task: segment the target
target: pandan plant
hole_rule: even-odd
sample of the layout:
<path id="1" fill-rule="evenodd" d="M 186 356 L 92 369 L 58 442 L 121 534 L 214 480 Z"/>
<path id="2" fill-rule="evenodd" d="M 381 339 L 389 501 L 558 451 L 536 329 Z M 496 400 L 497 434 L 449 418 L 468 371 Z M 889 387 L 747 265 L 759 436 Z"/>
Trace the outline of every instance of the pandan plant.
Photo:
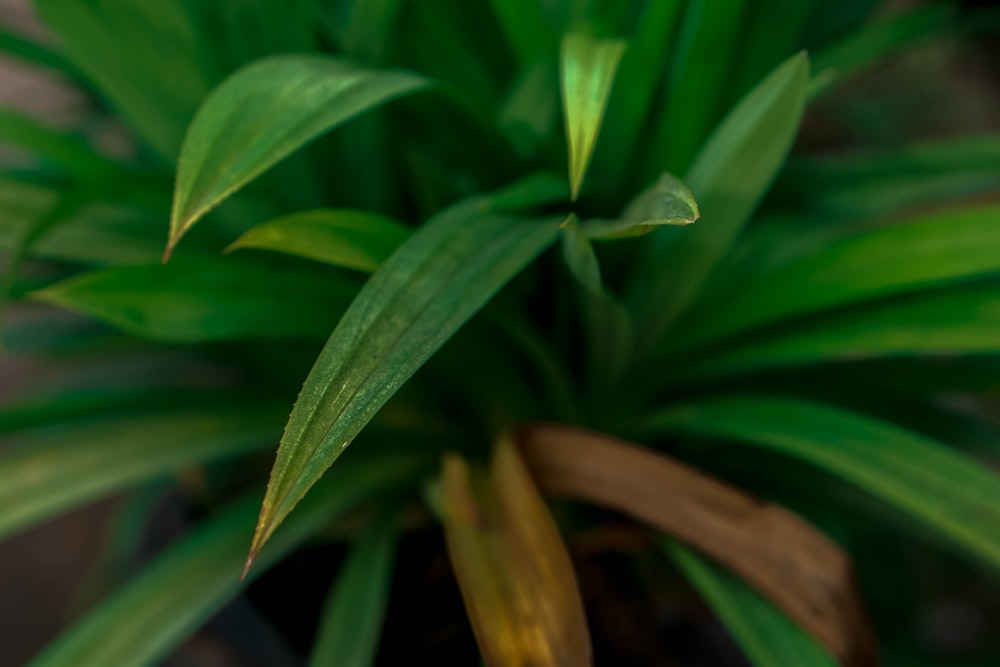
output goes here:
<path id="1" fill-rule="evenodd" d="M 986 638 L 949 651 L 926 639 L 926 612 L 953 591 L 995 591 L 1000 557 L 1000 478 L 996 473 L 996 352 L 1000 351 L 998 139 L 984 136 L 790 155 L 812 100 L 834 111 L 853 74 L 928 37 L 972 34 L 989 16 L 957 14 L 943 2 L 885 14 L 871 1 L 710 0 L 34 0 L 52 42 L 0 32 L 3 52 L 79 88 L 86 103 L 68 127 L 57 128 L 10 110 L 0 115 L 0 138 L 9 145 L 0 182 L 0 233 L 5 255 L 5 364 L 26 369 L 0 415 L 0 535 L 9 537 L 102 497 L 118 497 L 78 618 L 30 662 L 31 667 L 133 667 L 160 664 L 229 601 L 244 599 L 241 630 L 229 635 L 244 664 L 366 665 L 420 662 L 435 654 L 420 630 L 448 624 L 447 591 L 457 588 L 469 621 L 453 627 L 446 662 L 481 661 L 488 665 L 666 664 L 680 644 L 656 636 L 637 648 L 615 633 L 598 584 L 612 576 L 642 619 L 666 603 L 693 629 L 710 609 L 756 667 L 997 664 L 1000 646 Z M 181 519 L 182 530 L 161 531 L 164 506 Z"/>

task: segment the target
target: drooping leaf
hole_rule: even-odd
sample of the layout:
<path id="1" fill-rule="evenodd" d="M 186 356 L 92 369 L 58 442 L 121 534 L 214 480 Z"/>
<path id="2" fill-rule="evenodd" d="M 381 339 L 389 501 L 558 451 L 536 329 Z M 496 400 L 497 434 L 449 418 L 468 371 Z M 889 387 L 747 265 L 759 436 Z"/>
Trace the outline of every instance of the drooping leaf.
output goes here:
<path id="1" fill-rule="evenodd" d="M 798 326 L 788 326 L 772 334 L 755 337 L 744 343 L 734 343 L 683 370 L 679 369 L 675 381 L 714 378 L 731 374 L 790 365 L 828 363 L 847 360 L 899 357 L 951 356 L 1000 353 L 1000 284 L 989 283 L 925 294 L 908 295 L 886 303 L 877 302 L 871 305 L 816 318 Z"/>
<path id="2" fill-rule="evenodd" d="M 187 259 L 166 265 L 156 264 L 124 266 L 88 272 L 31 294 L 33 298 L 103 320 L 132 334 L 164 342 L 192 342 L 212 340 L 313 337 L 326 335 L 357 291 L 357 284 L 343 276 L 299 265 L 261 264 L 224 260 Z"/>
<path id="3" fill-rule="evenodd" d="M 295 55 L 270 57 L 251 64 L 235 73 L 218 86 L 201 106 L 186 135 L 179 162 L 167 253 L 188 229 L 217 204 L 288 155 L 325 132 L 368 110 L 425 86 L 427 81 L 419 76 L 404 72 L 370 70 L 357 67 L 343 60 L 322 56 Z"/>
<path id="4" fill-rule="evenodd" d="M 563 37 L 561 51 L 561 85 L 569 160 L 569 172 L 572 200 L 577 198 L 598 137 L 602 120 L 618 67 L 626 46 L 624 42 L 616 40 L 596 40 L 582 33 L 570 33 Z"/>
<path id="5" fill-rule="evenodd" d="M 391 515 L 378 518 L 359 539 L 340 568 L 323 610 L 319 623 L 318 637 L 313 646 L 309 662 L 310 667 L 367 667 L 373 664 L 391 587 L 397 539 L 396 516 Z"/>
<path id="6" fill-rule="evenodd" d="M 680 348 L 711 343 L 732 335 L 781 320 L 826 309 L 980 277 L 1000 272 L 1000 257 L 992 250 L 1000 240 L 1000 206 L 986 206 L 937 213 L 912 221 L 893 224 L 828 243 L 810 245 L 801 255 L 790 258 L 751 280 L 741 280 L 734 276 L 732 289 L 709 306 L 692 311 L 689 324 L 681 329 L 673 344 Z M 724 299 L 725 307 L 719 308 L 720 298 Z"/>
<path id="7" fill-rule="evenodd" d="M 808 57 L 800 54 L 785 62 L 748 94 L 726 117 L 702 149 L 684 180 L 697 200 L 702 216 L 701 224 L 684 230 L 674 238 L 665 238 L 662 234 L 651 236 L 644 247 L 644 254 L 633 276 L 633 294 L 630 300 L 639 314 L 640 325 L 647 334 L 646 348 L 659 341 L 677 317 L 692 304 L 714 267 L 729 249 L 780 167 L 796 135 L 805 104 L 809 72 Z"/>
<path id="8" fill-rule="evenodd" d="M 316 362 L 293 409 L 274 465 L 251 554 L 258 550 L 280 522 L 383 405 L 455 331 L 474 315 L 496 292 L 556 239 L 559 219 L 523 219 L 492 212 L 486 199 L 457 204 L 423 225 L 372 275 L 340 322 Z"/>
<path id="9" fill-rule="evenodd" d="M 1000 475 L 948 447 L 895 426 L 837 408 L 791 398 L 737 397 L 711 400 L 671 408 L 651 418 L 643 427 L 650 433 L 679 433 L 732 440 L 796 457 L 846 479 L 867 492 L 909 514 L 968 553 L 995 567 L 1000 566 L 1000 506 L 994 500 L 1000 496 Z"/>
<path id="10" fill-rule="evenodd" d="M 77 80 L 81 76 L 78 70 L 61 54 L 42 44 L 36 39 L 32 39 L 3 27 L 0 31 L 0 51 L 5 55 L 16 59 L 27 65 L 43 67 L 60 73 L 72 80 Z"/>
<path id="11" fill-rule="evenodd" d="M 142 481 L 167 475 L 185 466 L 266 449 L 277 434 L 280 423 L 280 410 L 259 410 L 255 413 L 199 413 L 188 410 L 167 415 L 141 416 L 91 423 L 72 423 L 48 430 L 28 431 L 12 442 L 13 447 L 0 456 L 0 537 L 5 537 L 72 508 Z"/>
<path id="12" fill-rule="evenodd" d="M 463 459 L 454 454 L 445 458 L 438 497 L 450 560 L 486 666 L 523 665 L 544 667 L 583 666 L 592 664 L 589 634 L 571 563 L 556 526 L 513 445 L 504 441 L 496 449 L 489 474 L 474 474 Z"/>
<path id="13" fill-rule="evenodd" d="M 682 540 L 732 570 L 804 627 L 846 665 L 873 665 L 876 643 L 854 583 L 850 559 L 837 545 L 789 510 L 758 499 L 657 452 L 620 441 L 604 435 L 561 425 L 533 425 L 520 432 L 519 443 L 526 464 L 543 493 L 598 504 L 624 513 Z"/>
<path id="14" fill-rule="evenodd" d="M 160 556 L 131 582 L 89 612 L 30 663 L 30 667 L 109 667 L 151 667 L 161 662 L 166 656 L 241 589 L 240 573 L 245 553 L 247 535 L 251 532 L 259 500 L 251 497 L 213 516 Z M 330 521 L 374 497 L 405 484 L 412 484 L 425 469 L 427 458 L 406 454 L 340 466 L 285 525 L 259 557 L 259 566 L 250 577 L 257 576 Z"/>
<path id="15" fill-rule="evenodd" d="M 263 248 L 300 256 L 346 268 L 372 273 L 410 234 L 411 230 L 395 220 L 364 211 L 323 209 L 293 214 L 265 222 L 250 229 L 227 248 L 227 252 L 240 248 Z"/>
<path id="16" fill-rule="evenodd" d="M 676 542 L 664 542 L 664 548 L 688 579 L 703 596 L 739 644 L 754 667 L 837 667 L 838 663 L 828 651 L 754 590 L 729 573 Z"/>
<path id="17" fill-rule="evenodd" d="M 611 240 L 645 234 L 661 225 L 686 225 L 695 222 L 700 216 L 698 205 L 688 188 L 678 179 L 670 174 L 664 173 L 654 185 L 637 195 L 616 220 L 588 220 L 583 223 L 582 230 L 587 236 L 596 240 Z"/>

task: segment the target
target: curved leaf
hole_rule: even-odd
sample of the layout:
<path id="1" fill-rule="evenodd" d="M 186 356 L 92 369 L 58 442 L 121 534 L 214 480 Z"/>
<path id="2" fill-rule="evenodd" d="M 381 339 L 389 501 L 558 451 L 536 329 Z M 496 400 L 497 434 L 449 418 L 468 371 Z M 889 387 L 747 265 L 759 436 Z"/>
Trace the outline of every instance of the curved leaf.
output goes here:
<path id="1" fill-rule="evenodd" d="M 733 280 L 733 289 L 706 306 L 693 311 L 674 344 L 680 347 L 700 346 L 784 319 L 844 305 L 1000 272 L 1000 254 L 994 251 L 1000 241 L 1000 205 L 933 214 L 914 221 L 901 222 L 829 243 L 812 245 L 803 253 L 750 280 Z M 718 307 L 721 299 L 725 307 Z"/>
<path id="2" fill-rule="evenodd" d="M 241 589 L 240 570 L 244 559 L 247 535 L 252 528 L 259 499 L 249 498 L 210 518 L 165 552 L 121 590 L 95 607 L 30 663 L 29 667 L 150 667 L 157 664 Z M 403 483 L 411 483 L 425 468 L 426 459 L 405 455 L 366 461 L 364 465 L 347 464 L 337 469 L 275 536 L 274 540 L 261 555 L 257 576 L 326 524 L 360 504 Z"/>
<path id="3" fill-rule="evenodd" d="M 702 149 L 684 180 L 697 199 L 702 215 L 701 223 L 672 238 L 661 235 L 651 236 L 644 247 L 644 256 L 633 278 L 634 291 L 632 300 L 639 312 L 639 324 L 647 334 L 646 347 L 660 341 L 676 318 L 691 305 L 717 263 L 729 249 L 769 186 L 794 141 L 805 105 L 809 73 L 809 59 L 802 53 L 788 60 L 751 91 L 725 118 Z"/>
<path id="4" fill-rule="evenodd" d="M 243 454 L 266 448 L 277 434 L 280 423 L 280 411 L 258 411 L 254 413 L 207 414 L 187 412 L 172 413 L 167 416 L 146 416 L 101 423 L 67 424 L 54 431 L 26 432 L 19 446 L 0 457 L 0 539 L 67 510 L 144 480 L 166 475 L 187 465 Z"/>
<path id="5" fill-rule="evenodd" d="M 617 69 L 626 46 L 624 42 L 616 40 L 597 40 L 581 33 L 571 33 L 563 37 L 561 51 L 561 69 L 562 91 L 569 159 L 569 172 L 571 187 L 571 199 L 576 200 L 596 143 L 606 105 L 609 98 Z"/>
<path id="6" fill-rule="evenodd" d="M 398 536 L 395 516 L 379 518 L 360 538 L 339 570 L 334 584 L 327 599 L 319 625 L 318 637 L 313 646 L 309 662 L 311 667 L 367 667 L 374 664 L 381 627 L 390 592 Z"/>
<path id="7" fill-rule="evenodd" d="M 927 294 L 914 294 L 885 303 L 880 302 L 861 308 L 835 313 L 741 343 L 728 344 L 722 351 L 677 372 L 671 382 L 685 382 L 783 366 L 890 357 L 951 356 L 966 354 L 1000 353 L 1000 285 L 989 283 Z"/>
<path id="8" fill-rule="evenodd" d="M 368 272 L 374 271 L 412 232 L 409 228 L 387 217 L 362 211 L 324 209 L 298 213 L 271 220 L 251 228 L 227 248 L 227 252 L 241 248 L 263 248 L 300 256 L 343 267 Z"/>
<path id="9" fill-rule="evenodd" d="M 737 578 L 676 542 L 664 542 L 664 548 L 689 580 L 705 598 L 739 644 L 752 664 L 756 667 L 838 667 L 838 663 L 829 652 L 760 595 Z"/>
<path id="10" fill-rule="evenodd" d="M 698 205 L 690 191 L 680 180 L 668 173 L 664 173 L 655 184 L 642 192 L 633 199 L 623 212 L 620 218 L 613 220 L 587 220 L 582 225 L 582 230 L 587 236 L 596 240 L 611 240 L 645 234 L 662 225 L 686 225 L 695 222 L 700 216 Z"/>
<path id="11" fill-rule="evenodd" d="M 553 242 L 559 230 L 559 220 L 522 219 L 491 212 L 485 200 L 475 200 L 452 207 L 424 224 L 372 275 L 337 326 L 310 372 L 291 414 L 272 472 L 250 556 L 257 552 L 275 528 L 390 397 L 433 355 L 436 351 L 504 285 Z"/>
<path id="12" fill-rule="evenodd" d="M 165 265 L 155 264 L 117 267 L 85 273 L 31 294 L 33 298 L 101 319 L 135 335 L 168 342 L 189 342 L 235 339 L 316 337 L 326 335 L 357 291 L 357 285 L 346 279 L 300 266 L 271 267 L 232 260 L 184 260 Z"/>
<path id="13" fill-rule="evenodd" d="M 784 453 L 833 472 L 919 520 L 972 555 L 993 566 L 1000 567 L 1000 503 L 1000 476 L 969 458 L 938 443 L 889 424 L 840 409 L 789 398 L 727 398 L 675 407 L 651 418 L 644 426 L 649 433 L 678 433 L 728 439 Z"/>
<path id="14" fill-rule="evenodd" d="M 202 105 L 187 132 L 179 160 L 167 255 L 186 231 L 217 204 L 282 159 L 315 138 L 355 116 L 397 97 L 414 91 L 426 85 L 426 79 L 410 73 L 372 70 L 357 67 L 343 60 L 320 56 L 297 55 L 270 57 L 251 64 L 238 71 L 218 86 Z"/>

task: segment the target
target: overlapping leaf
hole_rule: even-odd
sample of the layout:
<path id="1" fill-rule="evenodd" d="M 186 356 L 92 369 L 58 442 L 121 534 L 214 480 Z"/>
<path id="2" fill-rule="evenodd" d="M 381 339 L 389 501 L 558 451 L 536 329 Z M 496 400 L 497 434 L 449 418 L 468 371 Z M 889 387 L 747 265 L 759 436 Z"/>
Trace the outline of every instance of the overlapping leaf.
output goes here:
<path id="1" fill-rule="evenodd" d="M 363 69 L 340 59 L 321 56 L 273 56 L 259 61 L 238 71 L 221 84 L 202 105 L 188 130 L 180 156 L 168 246 L 168 254 L 184 233 L 219 202 L 306 143 L 357 115 L 395 98 L 426 86 L 426 79 L 410 73 Z"/>
<path id="2" fill-rule="evenodd" d="M 496 292 L 554 240 L 558 232 L 559 219 L 522 219 L 490 211 L 487 200 L 475 200 L 454 206 L 421 226 L 371 277 L 339 323 L 309 375 L 292 412 L 271 475 L 250 557 L 259 550 L 273 530 L 385 403 L 450 336 L 475 314 Z"/>

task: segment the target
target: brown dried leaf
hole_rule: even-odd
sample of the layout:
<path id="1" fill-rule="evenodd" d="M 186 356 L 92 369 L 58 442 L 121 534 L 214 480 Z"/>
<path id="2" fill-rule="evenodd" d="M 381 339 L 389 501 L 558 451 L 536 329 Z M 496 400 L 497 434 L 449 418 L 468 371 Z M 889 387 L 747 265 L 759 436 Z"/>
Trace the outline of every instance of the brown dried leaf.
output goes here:
<path id="1" fill-rule="evenodd" d="M 828 648 L 845 667 L 870 667 L 878 663 L 876 640 L 857 590 L 851 560 L 838 546 L 791 511 L 756 498 L 659 453 L 603 435 L 560 425 L 535 425 L 521 432 L 519 443 L 525 462 L 543 492 L 613 508 L 682 540 L 732 570 L 777 605 Z"/>

